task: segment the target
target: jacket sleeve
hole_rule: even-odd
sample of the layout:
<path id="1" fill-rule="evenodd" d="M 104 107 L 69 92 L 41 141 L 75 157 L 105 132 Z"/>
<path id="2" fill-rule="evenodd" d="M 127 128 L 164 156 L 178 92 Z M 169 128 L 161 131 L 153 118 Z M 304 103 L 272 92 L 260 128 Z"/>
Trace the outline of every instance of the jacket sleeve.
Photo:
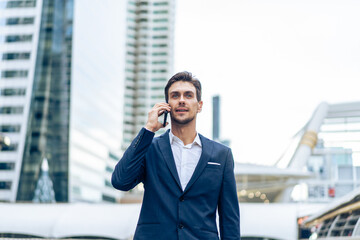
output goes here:
<path id="1" fill-rule="evenodd" d="M 132 142 L 125 152 L 123 156 L 117 164 L 112 174 L 111 182 L 114 188 L 124 191 L 127 191 L 133 188 L 139 183 L 143 180 L 145 172 L 145 157 L 148 150 L 152 142 L 155 133 L 142 128 L 138 135 Z"/>
<path id="2" fill-rule="evenodd" d="M 231 150 L 229 148 L 226 160 L 223 178 L 222 186 L 219 198 L 218 211 L 219 216 L 220 234 L 221 240 L 240 240 L 240 215 L 239 204 L 237 195 L 236 184 L 234 173 L 234 162 Z"/>

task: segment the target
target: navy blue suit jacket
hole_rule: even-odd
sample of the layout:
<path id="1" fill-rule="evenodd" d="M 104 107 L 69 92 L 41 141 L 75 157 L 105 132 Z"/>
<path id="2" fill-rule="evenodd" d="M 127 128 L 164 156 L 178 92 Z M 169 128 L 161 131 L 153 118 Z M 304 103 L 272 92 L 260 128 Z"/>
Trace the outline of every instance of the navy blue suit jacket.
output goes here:
<path id="1" fill-rule="evenodd" d="M 231 149 L 199 135 L 202 143 L 202 154 L 193 174 L 184 191 L 182 190 L 170 144 L 169 131 L 159 137 L 154 138 L 154 133 L 143 128 L 125 152 L 122 158 L 116 166 L 112 176 L 112 184 L 117 189 L 125 191 L 132 189 L 142 181 L 144 185 L 144 196 L 141 211 L 134 238 L 136 240 L 170 240 L 174 239 L 183 240 L 219 240 L 218 229 L 216 223 L 216 211 L 218 208 L 220 237 L 224 240 L 240 240 L 240 232 L 239 206 L 233 169 L 234 163 Z M 210 165 L 208 162 L 219 163 Z"/>

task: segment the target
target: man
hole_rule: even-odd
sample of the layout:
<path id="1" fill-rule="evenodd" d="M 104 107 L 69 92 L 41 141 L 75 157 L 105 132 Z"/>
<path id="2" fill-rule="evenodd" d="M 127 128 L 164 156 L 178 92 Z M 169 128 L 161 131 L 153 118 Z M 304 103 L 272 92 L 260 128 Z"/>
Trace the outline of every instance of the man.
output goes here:
<path id="1" fill-rule="evenodd" d="M 219 240 L 216 222 L 216 211 L 218 209 L 220 237 L 225 240 L 240 240 L 240 232 L 239 207 L 233 170 L 234 164 L 231 149 L 204 137 L 196 132 L 196 116 L 201 111 L 203 103 L 201 99 L 201 83 L 188 72 L 179 72 L 169 80 L 165 89 L 165 96 L 167 103 L 158 103 L 149 111 L 146 126 L 139 133 L 128 148 L 116 166 L 112 176 L 112 183 L 115 188 L 125 191 L 132 189 L 139 183 L 143 182 L 145 191 L 140 215 L 134 238 L 136 240 L 199 240 Z M 167 110 L 171 116 L 171 130 L 154 139 L 154 133 L 164 126 L 157 120 Z"/>

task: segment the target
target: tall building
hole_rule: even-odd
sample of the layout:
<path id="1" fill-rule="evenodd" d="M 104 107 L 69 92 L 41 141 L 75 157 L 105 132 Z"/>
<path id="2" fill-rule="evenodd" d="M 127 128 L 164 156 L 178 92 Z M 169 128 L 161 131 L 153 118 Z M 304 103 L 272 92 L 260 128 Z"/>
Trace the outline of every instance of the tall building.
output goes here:
<path id="1" fill-rule="evenodd" d="M 122 137 L 125 53 L 126 39 L 126 1 L 110 0 L 94 1 L 90 0 L 0 0 L 0 134 L 10 136 L 12 145 L 3 147 L 0 152 L 0 201 L 29 201 L 33 199 L 37 180 L 41 171 L 41 160 L 46 157 L 49 164 L 49 175 L 54 184 L 55 198 L 57 202 L 85 201 L 89 202 L 116 201 L 119 194 L 110 185 L 110 176 L 119 157 Z"/>
<path id="2" fill-rule="evenodd" d="M 123 150 L 129 145 L 140 129 L 145 125 L 148 111 L 152 108 L 154 104 L 165 101 L 164 94 L 164 88 L 170 76 L 173 75 L 173 56 L 175 5 L 175 0 L 129 0 L 127 10 L 128 15 L 127 20 L 126 66 L 125 91 L 124 104 L 124 136 Z"/>

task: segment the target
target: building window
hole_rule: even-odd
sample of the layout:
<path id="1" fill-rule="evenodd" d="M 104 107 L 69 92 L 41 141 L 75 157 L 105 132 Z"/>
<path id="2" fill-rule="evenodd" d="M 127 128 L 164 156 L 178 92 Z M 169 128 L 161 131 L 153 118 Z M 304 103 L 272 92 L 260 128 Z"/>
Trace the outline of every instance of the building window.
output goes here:
<path id="1" fill-rule="evenodd" d="M 17 151 L 18 147 L 18 143 L 12 143 L 14 144 L 6 145 L 2 145 L 0 149 L 0 151 Z"/>
<path id="2" fill-rule="evenodd" d="M 168 22 L 168 19 L 164 18 L 159 18 L 161 19 L 153 19 L 153 22 L 157 23 L 160 22 Z"/>
<path id="3" fill-rule="evenodd" d="M 112 159 L 117 161 L 121 158 L 117 156 L 113 153 L 109 152 L 108 156 Z"/>
<path id="4" fill-rule="evenodd" d="M 0 181 L 0 190 L 10 190 L 11 188 L 12 183 L 9 181 Z"/>
<path id="5" fill-rule="evenodd" d="M 0 96 L 21 96 L 25 95 L 26 91 L 26 89 L 24 88 L 17 89 L 13 88 L 7 88 L 3 89 L 0 89 Z"/>
<path id="6" fill-rule="evenodd" d="M 26 25 L 33 24 L 34 22 L 34 17 L 25 17 L 21 18 L 19 17 L 15 17 L 17 18 L 12 18 L 0 19 L 0 26 L 9 25 Z"/>
<path id="7" fill-rule="evenodd" d="M 9 35 L 5 37 L 4 41 L 7 43 L 24 42 L 31 42 L 32 40 L 32 36 L 31 34 L 29 35 Z"/>
<path id="8" fill-rule="evenodd" d="M 106 195 L 102 195 L 102 199 L 103 201 L 115 203 L 116 201 L 117 200 L 113 197 Z"/>
<path id="9" fill-rule="evenodd" d="M 156 65 L 163 64 L 167 64 L 167 61 L 152 61 L 152 64 Z"/>
<path id="10" fill-rule="evenodd" d="M 167 53 L 165 52 L 154 52 L 153 51 L 152 56 L 167 56 Z"/>
<path id="11" fill-rule="evenodd" d="M 152 47 L 156 48 L 160 48 L 167 47 L 167 44 L 153 44 Z"/>
<path id="12" fill-rule="evenodd" d="M 151 90 L 163 90 L 165 88 L 161 87 L 151 87 Z"/>
<path id="13" fill-rule="evenodd" d="M 24 8 L 35 7 L 36 5 L 36 0 L 20 0 L 16 1 L 8 1 L 6 5 L 6 8 Z"/>
<path id="14" fill-rule="evenodd" d="M 28 71 L 26 70 L 6 70 L 1 72 L 1 78 L 26 78 L 28 75 Z"/>
<path id="15" fill-rule="evenodd" d="M 127 54 L 133 56 L 135 56 L 135 53 L 130 51 L 127 51 Z"/>
<path id="16" fill-rule="evenodd" d="M 105 180 L 105 186 L 113 188 L 111 187 L 113 187 L 111 183 L 109 182 L 111 181 Z"/>
<path id="17" fill-rule="evenodd" d="M 4 53 L 2 56 L 2 60 L 26 60 L 30 59 L 30 54 L 29 52 L 26 52 L 22 53 Z"/>
<path id="18" fill-rule="evenodd" d="M 156 70 L 152 70 L 152 73 L 166 73 L 166 69 L 154 69 Z"/>
<path id="19" fill-rule="evenodd" d="M 156 14 L 168 14 L 168 10 L 154 10 L 153 13 Z"/>
<path id="20" fill-rule="evenodd" d="M 167 31 L 168 29 L 168 27 L 154 27 L 153 30 L 156 31 Z"/>
<path id="21" fill-rule="evenodd" d="M 165 35 L 161 35 L 159 36 L 154 36 L 151 38 L 156 39 L 166 39 L 169 37 Z"/>
<path id="22" fill-rule="evenodd" d="M 12 107 L 14 106 L 10 107 L 10 106 L 8 107 L 0 107 L 0 114 L 22 114 L 23 112 L 23 108 L 22 106 L 18 106 Z"/>
<path id="23" fill-rule="evenodd" d="M 20 130 L 21 126 L 19 125 L 0 125 L 0 132 L 1 132 L 5 133 L 3 132 L 9 133 L 9 132 L 13 133 L 16 132 L 20 132 Z"/>
<path id="24" fill-rule="evenodd" d="M 136 4 L 137 6 L 141 6 L 139 5 L 143 6 L 147 6 L 148 4 L 148 2 L 146 1 L 140 1 L 139 3 L 139 0 Z"/>
<path id="25" fill-rule="evenodd" d="M 15 167 L 15 163 L 5 162 L 0 162 L 0 171 L 3 170 L 13 170 Z"/>
<path id="26" fill-rule="evenodd" d="M 111 173 L 113 173 L 114 169 L 112 167 L 106 166 L 106 172 Z"/>
<path id="27" fill-rule="evenodd" d="M 170 4 L 167 2 L 154 2 L 153 5 L 156 6 L 166 6 Z"/>

